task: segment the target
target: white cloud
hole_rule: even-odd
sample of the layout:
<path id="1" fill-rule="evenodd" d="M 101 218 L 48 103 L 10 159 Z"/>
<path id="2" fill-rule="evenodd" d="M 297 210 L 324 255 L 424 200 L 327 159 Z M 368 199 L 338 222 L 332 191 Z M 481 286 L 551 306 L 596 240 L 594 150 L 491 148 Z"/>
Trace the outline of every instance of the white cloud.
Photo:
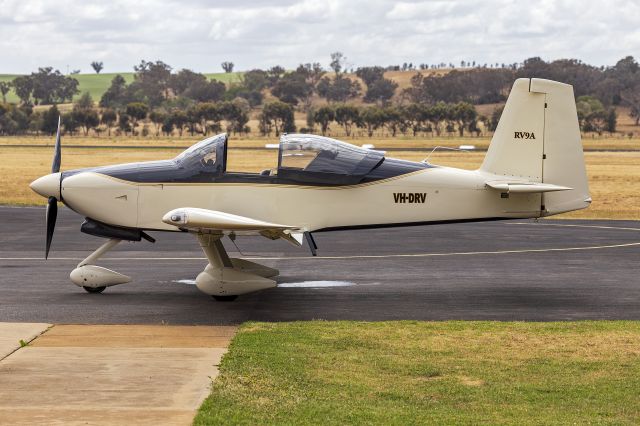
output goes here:
<path id="1" fill-rule="evenodd" d="M 234 0 L 108 1 L 59 0 L 55 2 L 40 0 L 0 0 L 0 73 L 33 71 L 39 66 L 51 65 L 65 72 L 66 68 L 90 71 L 89 63 L 94 60 L 105 61 L 105 72 L 128 71 L 142 59 L 161 59 L 176 68 L 189 68 L 199 71 L 220 71 L 220 62 L 227 60 L 235 61 L 237 69 L 262 68 L 278 64 L 291 68 L 302 62 L 319 61 L 327 66 L 330 52 L 343 51 L 352 66 L 377 64 L 459 62 L 463 60 L 475 60 L 480 63 L 513 63 L 534 56 L 550 59 L 573 57 L 595 65 L 612 64 L 625 55 L 640 56 L 640 33 L 637 27 L 640 4 L 632 0 L 611 0 L 605 3 L 593 0 L 542 0 L 538 1 L 492 0 L 477 2 L 470 0 L 395 1 L 379 0 Z"/>

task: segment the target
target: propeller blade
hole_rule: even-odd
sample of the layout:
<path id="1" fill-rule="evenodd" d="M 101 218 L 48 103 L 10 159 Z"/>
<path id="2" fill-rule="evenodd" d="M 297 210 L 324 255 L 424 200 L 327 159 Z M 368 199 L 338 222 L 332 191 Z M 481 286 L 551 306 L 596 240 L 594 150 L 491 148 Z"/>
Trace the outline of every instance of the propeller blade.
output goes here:
<path id="1" fill-rule="evenodd" d="M 52 164 L 52 173 L 56 173 L 60 171 L 61 155 L 61 138 L 60 134 L 61 130 L 61 117 L 59 116 L 58 120 L 58 124 L 55 144 L 53 161 Z"/>
<path id="2" fill-rule="evenodd" d="M 48 199 L 46 211 L 46 238 L 45 259 L 47 259 L 49 253 L 56 222 L 57 216 L 57 201 L 55 197 L 49 197 Z"/>

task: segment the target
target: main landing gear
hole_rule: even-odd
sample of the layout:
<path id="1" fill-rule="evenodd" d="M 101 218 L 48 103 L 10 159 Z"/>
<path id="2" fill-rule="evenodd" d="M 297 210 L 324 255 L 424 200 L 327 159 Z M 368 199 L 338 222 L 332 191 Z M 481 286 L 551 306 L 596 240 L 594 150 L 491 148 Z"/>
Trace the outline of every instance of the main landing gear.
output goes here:
<path id="1" fill-rule="evenodd" d="M 276 287 L 276 280 L 269 279 L 279 274 L 279 270 L 245 260 L 229 257 L 221 241 L 222 234 L 196 234 L 201 246 L 209 262 L 205 269 L 196 277 L 196 284 L 199 290 L 210 295 L 217 301 L 233 301 L 240 295 L 269 288 Z"/>

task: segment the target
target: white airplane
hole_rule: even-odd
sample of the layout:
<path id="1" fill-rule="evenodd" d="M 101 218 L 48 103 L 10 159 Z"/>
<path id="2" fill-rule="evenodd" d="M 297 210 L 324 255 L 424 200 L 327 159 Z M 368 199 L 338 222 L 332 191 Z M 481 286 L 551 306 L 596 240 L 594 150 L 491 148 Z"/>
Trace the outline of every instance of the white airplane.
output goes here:
<path id="1" fill-rule="evenodd" d="M 57 201 L 86 217 L 81 232 L 110 239 L 83 261 L 70 274 L 71 281 L 91 293 L 102 292 L 106 287 L 129 282 L 129 277 L 92 263 L 121 241 L 153 240 L 146 231 L 186 231 L 197 238 L 208 260 L 208 265 L 196 278 L 197 288 L 219 300 L 233 300 L 239 295 L 276 286 L 277 270 L 242 259 L 229 258 L 221 241 L 224 236 L 260 235 L 270 239 L 282 238 L 300 247 L 305 239 L 314 255 L 316 248 L 312 232 L 450 222 L 543 217 L 588 207 L 591 203 L 572 86 L 557 82 L 526 77 L 515 81 L 482 166 L 477 170 L 471 171 L 388 158 L 381 152 L 363 149 L 331 138 L 302 134 L 288 134 L 280 138 L 278 167 L 258 173 L 230 172 L 226 170 L 227 136 L 222 134 L 201 141 L 171 160 L 135 163 L 60 172 L 60 131 L 56 139 L 52 173 L 35 180 L 30 188 L 47 199 L 45 259 L 49 252 L 57 214 Z"/>

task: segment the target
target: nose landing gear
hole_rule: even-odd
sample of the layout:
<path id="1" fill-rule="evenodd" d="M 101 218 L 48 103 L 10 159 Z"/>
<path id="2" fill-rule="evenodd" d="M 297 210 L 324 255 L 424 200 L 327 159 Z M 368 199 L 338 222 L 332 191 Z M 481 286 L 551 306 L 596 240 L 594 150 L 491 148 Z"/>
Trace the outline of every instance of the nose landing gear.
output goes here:
<path id="1" fill-rule="evenodd" d="M 79 264 L 70 274 L 70 278 L 72 282 L 82 288 L 89 293 L 102 293 L 107 287 L 126 283 L 131 281 L 131 278 L 127 276 L 103 267 L 98 266 L 91 264 L 99 259 L 103 255 L 110 250 L 122 240 L 117 239 L 111 239 L 96 250 Z"/>

